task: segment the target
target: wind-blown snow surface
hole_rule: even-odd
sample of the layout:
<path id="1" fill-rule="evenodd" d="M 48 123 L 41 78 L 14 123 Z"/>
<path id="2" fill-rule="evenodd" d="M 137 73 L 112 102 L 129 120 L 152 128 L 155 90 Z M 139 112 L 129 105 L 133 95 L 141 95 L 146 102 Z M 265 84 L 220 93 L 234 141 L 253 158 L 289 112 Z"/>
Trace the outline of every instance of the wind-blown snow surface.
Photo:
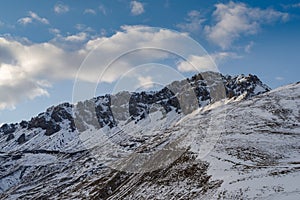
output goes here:
<path id="1" fill-rule="evenodd" d="M 80 134 L 75 131 L 61 131 L 49 136 L 40 133 L 46 131 L 41 129 L 26 130 L 27 142 L 23 141 L 21 137 L 25 130 L 17 129 L 14 133 L 14 138 L 21 138 L 19 146 L 5 135 L 0 138 L 2 152 L 0 156 L 1 165 L 0 170 L 0 197 L 4 199 L 26 199 L 30 198 L 53 199 L 203 199 L 298 199 L 300 195 L 299 179 L 300 175 L 300 83 L 280 88 L 245 100 L 241 97 L 222 100 L 201 108 L 184 117 L 174 111 L 163 113 L 158 109 L 145 119 L 120 123 L 118 127 L 109 128 L 108 125 L 98 131 L 93 127 L 86 129 Z M 138 171 L 135 161 L 130 159 L 134 152 L 149 155 L 155 158 L 133 157 L 146 160 L 146 164 L 142 167 L 143 171 Z M 61 123 L 68 126 L 68 121 Z M 131 133 L 124 136 L 124 132 Z"/>
<path id="2" fill-rule="evenodd" d="M 279 88 L 246 101 L 228 103 L 226 130 L 221 135 L 220 139 L 215 148 L 204 160 L 210 163 L 209 173 L 215 179 L 225 180 L 214 195 L 214 198 L 229 199 L 300 199 L 300 94 L 300 83 Z M 213 112 L 221 112 L 222 106 L 212 111 Z"/>

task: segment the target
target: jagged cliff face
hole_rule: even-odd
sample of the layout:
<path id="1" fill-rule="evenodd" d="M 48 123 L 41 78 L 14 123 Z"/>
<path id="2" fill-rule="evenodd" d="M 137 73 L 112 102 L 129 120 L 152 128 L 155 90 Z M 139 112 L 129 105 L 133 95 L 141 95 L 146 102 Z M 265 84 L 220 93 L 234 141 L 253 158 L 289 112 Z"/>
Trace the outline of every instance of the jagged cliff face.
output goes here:
<path id="1" fill-rule="evenodd" d="M 241 199 L 259 197 L 265 198 L 298 195 L 297 184 L 288 184 L 299 179 L 300 110 L 300 85 L 296 84 L 272 91 L 255 76 L 226 76 L 201 74 L 184 81 L 192 87 L 193 93 L 180 93 L 183 84 L 175 82 L 157 92 L 128 93 L 124 92 L 113 95 L 102 96 L 73 105 L 67 103 L 52 107 L 29 121 L 16 124 L 3 125 L 0 130 L 1 161 L 0 176 L 0 197 L 10 199 L 42 198 L 49 199 L 170 199 L 211 199 Z M 204 157 L 199 156 L 199 148 L 203 144 L 198 142 L 207 135 L 209 129 L 219 135 L 210 152 Z M 149 160 L 137 169 L 135 160 L 147 158 L 131 155 L 138 154 L 149 156 Z M 193 99 L 189 106 L 181 102 L 182 97 L 195 94 L 197 107 Z M 219 118 L 226 119 L 220 129 L 217 123 L 210 123 L 213 118 L 218 122 Z M 224 91 L 221 94 L 214 91 Z M 139 168 L 146 169 L 139 172 Z M 173 150 L 169 152 L 164 149 Z"/>
<path id="2" fill-rule="evenodd" d="M 247 76 L 243 75 L 232 77 L 210 72 L 205 73 L 196 75 L 189 79 L 172 83 L 161 90 L 156 92 L 144 92 L 138 93 L 122 92 L 115 95 L 110 95 L 100 96 L 93 99 L 82 102 L 78 102 L 75 106 L 69 103 L 65 103 L 48 108 L 46 112 L 42 113 L 28 121 L 23 121 L 18 124 L 5 124 L 0 129 L 0 133 L 7 136 L 6 141 L 11 143 L 16 141 L 18 144 L 22 144 L 26 141 L 30 139 L 30 136 L 24 135 L 16 137 L 14 132 L 21 129 L 30 131 L 42 129 L 43 135 L 50 136 L 62 130 L 73 132 L 77 129 L 80 132 L 85 131 L 91 125 L 98 129 L 107 126 L 111 128 L 117 125 L 118 122 L 123 121 L 133 120 L 137 122 L 147 117 L 149 113 L 157 111 L 161 107 L 166 114 L 174 110 L 178 113 L 187 114 L 199 108 L 224 98 L 230 98 L 242 95 L 246 98 L 269 91 L 271 89 L 264 84 L 254 75 Z M 189 102 L 179 102 L 183 95 L 195 95 L 189 99 Z M 185 87 L 189 87 L 186 89 L 192 89 L 192 92 L 186 93 Z M 213 94 L 216 84 L 220 88 Z"/>

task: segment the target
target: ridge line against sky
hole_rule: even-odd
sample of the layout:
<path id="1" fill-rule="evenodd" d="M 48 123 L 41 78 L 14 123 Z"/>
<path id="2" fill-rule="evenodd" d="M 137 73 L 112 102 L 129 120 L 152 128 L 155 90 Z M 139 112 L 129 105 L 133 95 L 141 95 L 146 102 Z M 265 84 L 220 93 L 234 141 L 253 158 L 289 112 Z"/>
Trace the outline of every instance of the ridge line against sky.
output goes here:
<path id="1" fill-rule="evenodd" d="M 186 34 L 202 45 L 217 64 L 221 73 L 228 74 L 252 73 L 258 75 L 263 81 L 273 88 L 286 84 L 298 81 L 300 42 L 300 1 L 279 1 L 273 2 L 249 1 L 211 1 L 201 2 L 194 0 L 188 2 L 170 1 L 101 1 L 101 3 L 93 1 L 78 2 L 70 1 L 55 1 L 39 3 L 33 0 L 23 1 L 1 1 L 0 13 L 0 123 L 20 121 L 35 115 L 50 106 L 66 101 L 71 101 L 73 82 L 79 67 L 91 50 L 100 43 L 108 40 L 107 45 L 102 51 L 106 51 L 103 62 L 112 55 L 135 43 L 150 46 L 154 41 L 159 45 L 168 42 L 178 48 L 183 47 L 178 38 L 180 34 Z M 119 70 L 112 70 L 104 80 L 98 94 L 109 93 L 111 89 L 111 84 L 139 61 L 128 59 Z M 191 55 L 193 62 L 198 64 L 198 70 L 209 70 L 214 68 L 206 55 L 198 56 Z M 180 72 L 188 76 L 196 72 L 187 65 L 181 62 L 176 62 L 173 67 Z M 78 78 L 84 81 L 98 82 L 92 71 L 86 74 L 81 74 Z M 152 79 L 148 77 L 136 77 L 136 84 L 141 86 Z M 145 33 L 150 27 L 159 27 L 156 32 Z M 157 59 L 162 59 L 157 55 L 152 55 Z M 167 29 L 178 31 L 172 32 Z"/>

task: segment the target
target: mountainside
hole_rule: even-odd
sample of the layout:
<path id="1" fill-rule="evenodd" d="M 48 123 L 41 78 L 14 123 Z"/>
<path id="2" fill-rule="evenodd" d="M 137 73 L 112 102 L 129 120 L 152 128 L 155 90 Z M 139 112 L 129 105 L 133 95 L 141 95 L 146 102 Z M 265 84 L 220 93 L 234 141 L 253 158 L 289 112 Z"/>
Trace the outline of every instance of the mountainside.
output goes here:
<path id="1" fill-rule="evenodd" d="M 46 112 L 40 113 L 37 117 L 33 117 L 30 121 L 25 121 L 15 124 L 4 124 L 0 129 L 0 133 L 3 137 L 0 142 L 0 146 L 5 152 L 16 149 L 36 149 L 59 150 L 65 151 L 67 147 L 67 142 L 60 140 L 50 145 L 47 141 L 44 147 L 42 141 L 47 140 L 48 136 L 56 134 L 55 138 L 63 139 L 64 136 L 57 136 L 67 132 L 65 140 L 74 139 L 73 137 L 69 138 L 69 132 L 74 132 L 76 131 L 83 132 L 92 127 L 96 129 L 107 127 L 112 128 L 125 121 L 132 121 L 136 122 L 147 117 L 151 113 L 161 109 L 165 114 L 173 111 L 177 114 L 187 114 L 199 108 L 227 97 L 237 97 L 243 94 L 243 98 L 247 98 L 270 90 L 270 88 L 264 84 L 254 75 L 247 76 L 243 75 L 233 77 L 227 76 L 212 72 L 207 72 L 193 76 L 191 79 L 174 82 L 157 92 L 143 92 L 139 93 L 125 92 L 121 92 L 114 95 L 109 95 L 101 96 L 82 102 L 78 102 L 75 106 L 69 103 L 65 103 L 48 108 Z M 40 138 L 38 142 L 36 138 Z M 30 140 L 34 137 L 36 139 Z"/>
<path id="2" fill-rule="evenodd" d="M 30 120 L 15 124 L 5 124 L 0 129 L 0 161 L 0 197 L 4 199 L 27 199 L 31 198 L 52 199 L 208 199 L 245 199 L 249 198 L 294 199 L 300 196 L 300 189 L 297 183 L 300 177 L 300 94 L 300 84 L 289 85 L 272 91 L 255 76 L 251 75 L 247 76 L 242 75 L 233 77 L 208 72 L 196 75 L 189 79 L 175 82 L 157 92 L 146 92 L 136 93 L 122 92 L 115 95 L 106 95 L 72 105 L 67 103 L 52 107 Z"/>

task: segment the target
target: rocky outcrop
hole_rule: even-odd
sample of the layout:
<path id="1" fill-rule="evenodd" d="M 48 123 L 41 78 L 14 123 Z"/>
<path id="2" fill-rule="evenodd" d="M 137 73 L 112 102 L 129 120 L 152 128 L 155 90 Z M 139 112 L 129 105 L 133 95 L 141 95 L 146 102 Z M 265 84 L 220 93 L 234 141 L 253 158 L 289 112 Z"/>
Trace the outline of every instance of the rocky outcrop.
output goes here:
<path id="1" fill-rule="evenodd" d="M 144 92 L 138 93 L 122 92 L 115 95 L 107 95 L 81 102 L 75 105 L 65 104 L 54 106 L 29 121 L 24 121 L 18 124 L 5 124 L 0 131 L 0 199 L 165 199 L 282 199 L 287 198 L 296 199 L 299 195 L 299 186 L 295 184 L 300 176 L 299 150 L 300 138 L 299 97 L 300 85 L 295 84 L 283 87 L 261 95 L 256 95 L 270 90 L 253 75 L 232 77 L 218 76 L 213 78 L 217 82 L 216 86 L 225 93 L 216 94 L 217 88 L 212 87 L 212 81 L 204 74 L 198 74 L 186 80 L 195 93 L 199 108 L 216 101 L 223 96 L 234 99 L 227 101 L 223 101 L 185 116 L 180 114 L 172 125 L 166 126 L 164 114 L 171 111 L 168 116 L 176 116 L 175 112 L 184 113 L 189 111 L 188 105 L 180 103 L 181 98 L 190 94 L 189 92 L 177 93 L 183 86 L 179 80 L 156 92 Z M 219 138 L 213 142 L 208 155 L 202 157 L 200 147 L 210 139 L 208 131 Z M 101 140 L 107 136 L 94 129 L 101 127 L 113 133 L 109 140 Z M 162 110 L 166 113 L 153 113 L 158 109 Z M 236 97 L 247 100 L 236 101 Z M 91 143 L 96 146 L 82 146 Z M 83 135 L 88 137 L 77 138 Z M 82 130 L 88 130 L 78 134 Z"/>
<path id="2" fill-rule="evenodd" d="M 15 138 L 14 134 L 12 133 L 10 133 L 7 137 L 6 141 L 8 142 L 9 141 Z"/>
<path id="3" fill-rule="evenodd" d="M 49 136 L 61 130 L 61 125 L 65 120 L 68 124 L 68 128 L 71 132 L 75 130 L 75 126 L 74 121 L 72 115 L 72 105 L 68 103 L 64 103 L 57 106 L 55 106 L 48 108 L 46 112 L 40 114 L 36 117 L 32 118 L 27 124 L 23 121 L 23 125 L 27 127 L 29 129 L 36 128 L 40 128 L 44 130 L 45 130 L 45 135 Z"/>
<path id="4" fill-rule="evenodd" d="M 97 97 L 86 101 L 78 102 L 75 106 L 68 103 L 64 103 L 57 106 L 53 106 L 47 109 L 46 112 L 40 114 L 27 122 L 23 121 L 19 124 L 5 124 L 0 129 L 0 133 L 7 134 L 14 133 L 18 128 L 23 129 L 32 129 L 39 128 L 43 129 L 46 136 L 50 136 L 62 130 L 74 132 L 76 128 L 80 132 L 84 131 L 92 126 L 97 129 L 107 126 L 111 128 L 117 125 L 119 121 L 130 120 L 137 122 L 147 117 L 150 112 L 154 111 L 160 107 L 167 113 L 174 110 L 178 113 L 182 113 L 187 114 L 200 107 L 202 107 L 226 97 L 231 98 L 244 94 L 245 99 L 270 90 L 270 88 L 262 83 L 257 76 L 253 75 L 225 76 L 221 74 L 213 72 L 204 72 L 206 73 L 197 74 L 185 80 L 174 82 L 160 90 L 155 92 L 121 92 L 115 95 L 106 95 Z"/>
<path id="5" fill-rule="evenodd" d="M 2 125 L 0 129 L 0 134 L 1 132 L 6 135 L 11 133 L 15 132 L 17 128 L 17 124 L 5 124 L 3 125 Z"/>
<path id="6" fill-rule="evenodd" d="M 17 140 L 18 145 L 19 144 L 22 144 L 26 142 L 25 133 L 23 133 Z"/>

